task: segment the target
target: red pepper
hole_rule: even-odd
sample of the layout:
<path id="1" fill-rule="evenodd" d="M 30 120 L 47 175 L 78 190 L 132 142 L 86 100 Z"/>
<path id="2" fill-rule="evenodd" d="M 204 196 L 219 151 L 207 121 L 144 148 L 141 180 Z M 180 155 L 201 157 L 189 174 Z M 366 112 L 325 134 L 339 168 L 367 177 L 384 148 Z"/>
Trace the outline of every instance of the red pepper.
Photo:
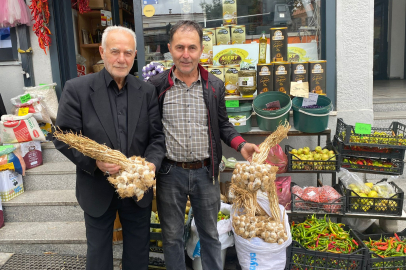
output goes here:
<path id="1" fill-rule="evenodd" d="M 397 241 L 401 242 L 401 241 L 397 234 L 395 233 L 394 232 L 395 238 L 396 236 Z"/>
<path id="2" fill-rule="evenodd" d="M 401 248 L 401 246 L 403 245 L 399 244 L 396 250 L 396 252 L 399 252 Z"/>
<path id="3" fill-rule="evenodd" d="M 303 227 L 307 228 L 311 228 L 311 226 L 307 225 Z"/>
<path id="4" fill-rule="evenodd" d="M 361 161 L 357 161 L 356 164 L 359 165 L 363 165 L 365 164 Z"/>
<path id="5" fill-rule="evenodd" d="M 318 247 L 320 234 L 319 234 L 317 238 L 316 245 L 316 247 Z"/>
<path id="6" fill-rule="evenodd" d="M 358 244 L 353 238 L 352 241 L 357 247 L 358 245 Z"/>
<path id="7" fill-rule="evenodd" d="M 352 249 L 350 245 L 349 247 L 349 251 L 350 253 Z"/>
<path id="8" fill-rule="evenodd" d="M 292 225 L 293 226 L 295 226 L 295 222 L 293 220 Z"/>
<path id="9" fill-rule="evenodd" d="M 378 246 L 377 249 L 385 251 L 386 249 L 387 251 L 388 246 Z"/>

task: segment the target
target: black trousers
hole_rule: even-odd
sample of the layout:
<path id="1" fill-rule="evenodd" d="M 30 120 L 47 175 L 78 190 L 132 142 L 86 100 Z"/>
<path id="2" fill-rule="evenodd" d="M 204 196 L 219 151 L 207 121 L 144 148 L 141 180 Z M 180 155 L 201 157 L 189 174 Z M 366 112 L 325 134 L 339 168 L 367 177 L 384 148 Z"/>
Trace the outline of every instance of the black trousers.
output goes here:
<path id="1" fill-rule="evenodd" d="M 123 243 L 122 270 L 147 270 L 149 258 L 150 222 L 152 204 L 144 208 L 139 207 L 132 198 L 121 199 L 115 194 L 107 211 L 100 217 L 96 218 L 84 213 L 86 229 L 87 245 L 87 263 L 86 270 L 113 270 L 113 251 L 112 242 L 114 222 L 118 210 L 123 232 Z"/>

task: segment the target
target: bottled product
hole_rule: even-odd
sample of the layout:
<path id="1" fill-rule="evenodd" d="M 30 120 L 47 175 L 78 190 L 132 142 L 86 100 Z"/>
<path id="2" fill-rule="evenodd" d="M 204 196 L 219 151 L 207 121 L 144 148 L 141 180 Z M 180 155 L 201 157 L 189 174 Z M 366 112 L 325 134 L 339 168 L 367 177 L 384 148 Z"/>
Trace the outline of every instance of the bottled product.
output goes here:
<path id="1" fill-rule="evenodd" d="M 265 31 L 263 31 L 261 36 L 259 40 L 259 58 L 258 63 L 261 64 L 265 64 L 266 62 L 266 53 L 267 43 L 267 39 L 265 35 Z"/>

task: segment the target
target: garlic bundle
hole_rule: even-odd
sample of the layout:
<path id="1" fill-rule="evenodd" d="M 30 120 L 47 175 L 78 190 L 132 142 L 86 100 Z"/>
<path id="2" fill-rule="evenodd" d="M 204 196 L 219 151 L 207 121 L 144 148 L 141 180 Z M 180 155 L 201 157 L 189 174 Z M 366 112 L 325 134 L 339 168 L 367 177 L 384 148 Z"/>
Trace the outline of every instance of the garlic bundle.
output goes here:
<path id="1" fill-rule="evenodd" d="M 254 164 L 236 163 L 231 180 L 231 182 L 241 188 L 251 191 L 256 191 L 260 189 L 265 192 L 269 191 L 269 186 L 276 178 L 276 174 L 278 167 L 267 164 Z"/>
<path id="2" fill-rule="evenodd" d="M 144 158 L 133 156 L 127 160 L 131 163 L 124 169 L 120 170 L 118 174 L 111 175 L 108 179 L 109 182 L 114 185 L 115 188 L 121 198 L 131 197 L 136 196 L 138 201 L 142 199 L 145 191 L 146 191 L 153 186 L 155 190 L 155 183 L 156 183 L 154 170 L 154 164 L 147 162 Z"/>
<path id="3" fill-rule="evenodd" d="M 232 223 L 235 233 L 243 238 L 248 239 L 256 237 L 260 238 L 266 242 L 271 243 L 275 243 L 282 244 L 288 240 L 288 234 L 284 231 L 284 227 L 281 223 L 276 221 L 272 218 L 268 216 L 254 216 L 242 215 L 240 216 L 233 216 Z"/>

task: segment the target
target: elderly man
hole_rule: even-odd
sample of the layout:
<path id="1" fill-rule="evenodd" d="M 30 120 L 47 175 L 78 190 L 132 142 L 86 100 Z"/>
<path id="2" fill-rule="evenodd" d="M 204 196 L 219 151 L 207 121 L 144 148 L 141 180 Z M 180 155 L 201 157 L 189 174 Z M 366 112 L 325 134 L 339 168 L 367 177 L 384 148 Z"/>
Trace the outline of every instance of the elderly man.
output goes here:
<path id="1" fill-rule="evenodd" d="M 185 268 L 182 238 L 183 233 L 184 213 L 188 194 L 189 195 L 200 239 L 203 270 L 222 270 L 221 251 L 221 245 L 218 239 L 217 226 L 217 216 L 220 206 L 220 196 L 218 176 L 219 172 L 219 164 L 222 158 L 222 140 L 228 145 L 241 152 L 244 158 L 250 160 L 254 152 L 259 150 L 256 145 L 245 142 L 228 120 L 225 105 L 225 90 L 223 82 L 208 72 L 198 64 L 203 49 L 202 42 L 202 29 L 195 21 L 179 21 L 170 31 L 168 48 L 173 58 L 174 65 L 172 69 L 151 78 L 150 82 L 155 85 L 159 101 L 166 143 L 166 156 L 157 175 L 157 204 L 162 228 L 164 253 L 167 270 L 181 270 Z"/>
<path id="2" fill-rule="evenodd" d="M 60 101 L 56 125 L 65 131 L 81 132 L 85 136 L 98 142 L 120 151 L 128 157 L 136 155 L 144 157 L 159 170 L 164 154 L 164 137 L 156 93 L 154 87 L 128 74 L 133 65 L 136 54 L 136 41 L 134 32 L 124 27 L 112 26 L 105 29 L 102 38 L 102 45 L 99 49 L 106 68 L 97 73 L 73 79 L 66 82 Z M 76 194 L 78 201 L 84 212 L 87 241 L 87 269 L 102 270 L 113 269 L 112 244 L 113 224 L 118 210 L 123 231 L 123 257 L 122 263 L 123 269 L 148 270 L 149 239 L 151 207 L 153 195 L 152 190 L 147 191 L 142 200 L 137 202 L 131 198 L 120 199 L 106 177 L 119 171 L 119 165 L 106 163 L 87 157 L 63 143 L 55 140 L 55 146 L 60 151 L 77 166 Z"/>

